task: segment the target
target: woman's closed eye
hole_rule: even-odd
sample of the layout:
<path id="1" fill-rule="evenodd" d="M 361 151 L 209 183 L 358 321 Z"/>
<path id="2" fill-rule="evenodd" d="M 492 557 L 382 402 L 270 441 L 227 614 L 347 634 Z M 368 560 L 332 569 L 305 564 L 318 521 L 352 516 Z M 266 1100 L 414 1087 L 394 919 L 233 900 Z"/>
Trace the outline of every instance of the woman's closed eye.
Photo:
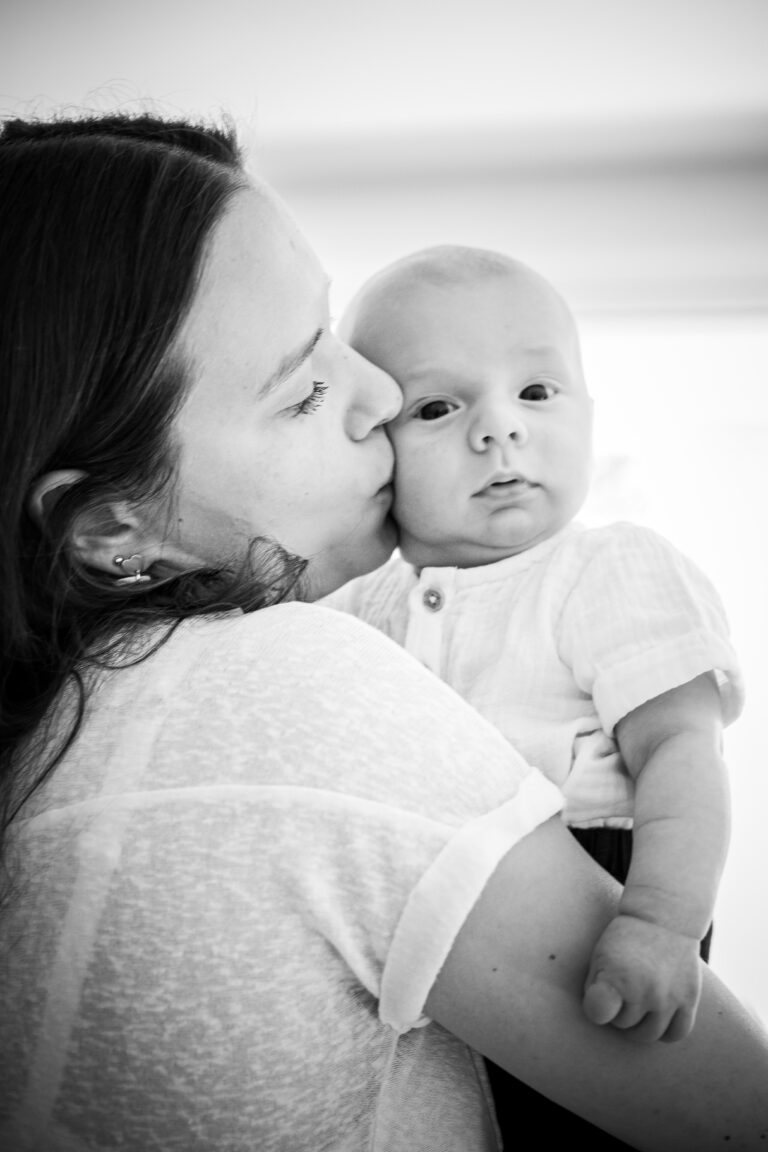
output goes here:
<path id="1" fill-rule="evenodd" d="M 316 410 L 322 403 L 329 386 L 322 381 L 314 381 L 311 392 L 303 399 L 294 405 L 290 406 L 289 411 L 296 416 L 308 414 Z"/>
<path id="2" fill-rule="evenodd" d="M 440 419 L 456 410 L 458 406 L 452 401 L 444 399 L 431 399 L 419 406 L 413 413 L 414 418 L 427 421 L 432 421 Z"/>

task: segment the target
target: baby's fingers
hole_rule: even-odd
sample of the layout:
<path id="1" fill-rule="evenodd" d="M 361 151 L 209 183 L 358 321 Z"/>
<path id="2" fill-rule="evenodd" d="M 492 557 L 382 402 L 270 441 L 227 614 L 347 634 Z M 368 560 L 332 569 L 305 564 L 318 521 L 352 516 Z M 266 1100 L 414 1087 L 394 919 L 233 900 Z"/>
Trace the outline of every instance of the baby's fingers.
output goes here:
<path id="1" fill-rule="evenodd" d="M 587 1018 L 596 1024 L 603 1025 L 612 1022 L 622 1009 L 624 1000 L 614 986 L 599 974 L 590 981 L 585 990 L 582 1001 L 582 1006 Z"/>
<path id="2" fill-rule="evenodd" d="M 683 1039 L 688 1036 L 692 1029 L 695 1021 L 696 1012 L 695 1007 L 692 1011 L 686 1008 L 681 1008 L 674 1014 L 670 1023 L 663 1035 L 660 1037 L 663 1042 L 672 1043 Z"/>
<path id="3" fill-rule="evenodd" d="M 649 1012 L 637 1018 L 636 1014 L 632 1023 L 622 1021 L 621 1016 L 613 1022 L 614 1026 L 623 1028 L 623 1035 L 633 1042 L 640 1044 L 652 1044 L 664 1038 L 668 1030 L 669 1018 L 667 1013 Z"/>
<path id="4" fill-rule="evenodd" d="M 588 1019 L 599 1025 L 608 1024 L 620 1030 L 632 1041 L 642 1044 L 657 1042 L 673 1043 L 685 1038 L 692 1030 L 696 1014 L 694 1009 L 681 1008 L 675 1011 L 661 1009 L 647 1010 L 642 1001 L 630 1002 L 623 1000 L 616 988 L 600 973 L 587 987 L 582 1002 L 583 1009 Z"/>

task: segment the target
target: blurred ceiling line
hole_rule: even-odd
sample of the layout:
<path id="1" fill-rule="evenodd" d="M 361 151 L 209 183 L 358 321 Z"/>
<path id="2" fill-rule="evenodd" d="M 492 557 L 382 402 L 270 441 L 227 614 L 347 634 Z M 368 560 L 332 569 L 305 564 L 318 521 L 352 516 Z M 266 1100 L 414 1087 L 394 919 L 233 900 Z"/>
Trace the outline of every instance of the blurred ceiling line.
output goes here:
<path id="1" fill-rule="evenodd" d="M 280 182 L 322 184 L 349 179 L 365 183 L 447 175 L 458 178 L 491 175 L 586 171 L 676 169 L 738 167 L 746 172 L 768 166 L 768 113 L 732 116 L 652 119 L 498 127 L 482 126 L 400 132 L 333 132 L 308 135 L 260 136 L 252 130 L 242 134 L 250 161 Z"/>

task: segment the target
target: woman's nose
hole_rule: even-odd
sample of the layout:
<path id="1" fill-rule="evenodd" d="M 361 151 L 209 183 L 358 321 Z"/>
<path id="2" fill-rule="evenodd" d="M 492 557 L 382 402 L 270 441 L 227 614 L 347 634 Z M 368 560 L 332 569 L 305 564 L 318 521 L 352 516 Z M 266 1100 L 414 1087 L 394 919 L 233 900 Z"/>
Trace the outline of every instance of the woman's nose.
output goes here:
<path id="1" fill-rule="evenodd" d="M 470 442 L 473 449 L 478 452 L 485 452 L 493 444 L 503 448 L 511 442 L 520 445 L 526 442 L 528 437 L 528 429 L 522 414 L 509 404 L 487 406 L 473 421 L 470 431 Z"/>
<path id="2" fill-rule="evenodd" d="M 349 368 L 352 379 L 352 393 L 348 421 L 349 435 L 355 440 L 362 440 L 375 428 L 392 420 L 398 413 L 402 405 L 402 393 L 393 378 L 352 349 L 345 348 L 345 353 L 350 357 Z"/>

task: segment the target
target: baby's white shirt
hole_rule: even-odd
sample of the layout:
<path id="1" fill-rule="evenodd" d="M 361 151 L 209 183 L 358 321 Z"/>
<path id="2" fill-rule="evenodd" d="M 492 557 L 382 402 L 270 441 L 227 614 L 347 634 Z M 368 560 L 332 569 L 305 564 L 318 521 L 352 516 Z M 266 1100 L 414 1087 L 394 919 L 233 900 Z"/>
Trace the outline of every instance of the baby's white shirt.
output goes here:
<path id="1" fill-rule="evenodd" d="M 743 683 L 721 600 L 708 578 L 662 536 L 642 526 L 621 522 L 589 530 L 573 523 L 533 549 L 497 562 L 474 568 L 439 567 L 416 570 L 396 553 L 384 567 L 345 586 L 323 602 L 356 615 L 384 632 L 455 689 L 499 729 L 526 760 L 540 768 L 566 795 L 564 818 L 571 826 L 632 827 L 633 783 L 621 760 L 613 734 L 619 720 L 639 705 L 706 672 L 715 672 L 720 691 L 725 725 L 734 721 L 744 705 Z"/>

